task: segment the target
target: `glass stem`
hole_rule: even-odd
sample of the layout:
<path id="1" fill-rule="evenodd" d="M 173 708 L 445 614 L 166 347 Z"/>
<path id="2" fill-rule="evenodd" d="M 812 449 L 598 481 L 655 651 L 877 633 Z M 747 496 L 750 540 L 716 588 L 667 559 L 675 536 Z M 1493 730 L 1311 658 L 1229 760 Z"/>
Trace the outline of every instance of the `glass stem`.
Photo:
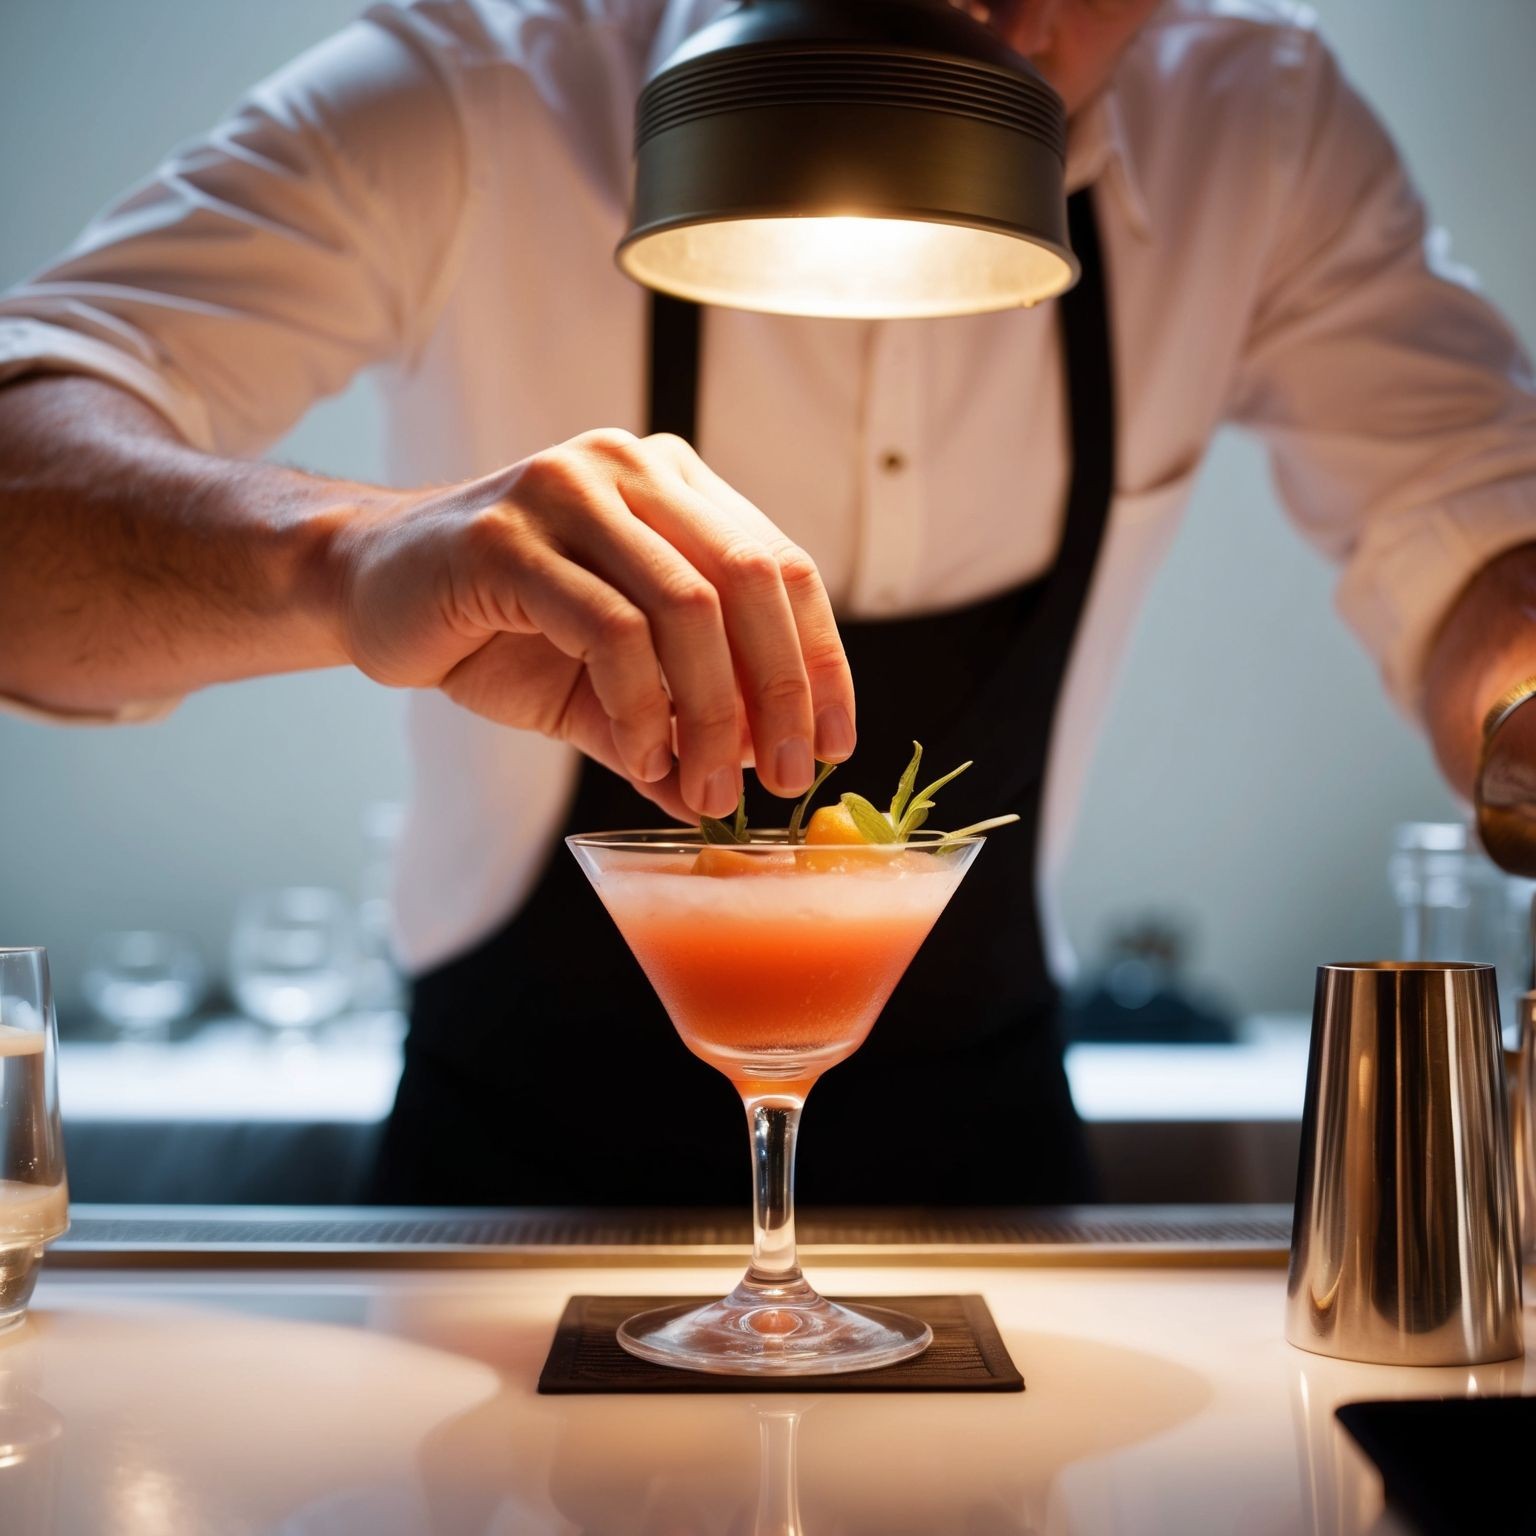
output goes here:
<path id="1" fill-rule="evenodd" d="M 752 1290 L 777 1292 L 803 1289 L 805 1284 L 798 1264 L 794 1220 L 794 1155 L 802 1107 L 799 1099 L 758 1097 L 745 1100 L 752 1145 L 754 1176 L 754 1229 L 753 1256 L 743 1285 Z"/>

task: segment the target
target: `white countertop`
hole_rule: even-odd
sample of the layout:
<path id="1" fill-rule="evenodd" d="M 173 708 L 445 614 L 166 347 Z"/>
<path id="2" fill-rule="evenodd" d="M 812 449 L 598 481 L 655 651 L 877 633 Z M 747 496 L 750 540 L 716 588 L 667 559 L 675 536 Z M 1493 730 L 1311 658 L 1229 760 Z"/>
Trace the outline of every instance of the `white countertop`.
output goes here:
<path id="1" fill-rule="evenodd" d="M 404 1021 L 388 1014 L 343 1020 L 315 1034 L 285 1036 L 239 1019 L 221 1020 L 174 1044 L 66 1039 L 60 1054 L 60 1101 L 67 1120 L 162 1121 L 291 1121 L 372 1124 L 388 1115 L 400 1070 Z M 1090 1122 L 1299 1120 L 1303 1097 L 1308 1045 L 1307 1019 L 1277 1014 L 1249 1020 L 1238 1044 L 1170 1046 L 1076 1044 L 1066 1051 L 1067 1070 L 1079 1113 Z"/>
<path id="2" fill-rule="evenodd" d="M 1028 1383 L 1023 1395 L 537 1396 L 533 1386 L 565 1299 L 574 1292 L 720 1294 L 739 1277 L 735 1267 L 299 1272 L 46 1271 L 29 1322 L 0 1341 L 0 1423 L 31 1449 L 11 1466 L 0 1454 L 0 1527 L 10 1536 L 199 1536 L 448 1533 L 470 1536 L 706 1536 L 784 1536 L 789 1527 L 762 1514 L 794 1484 L 804 1536 L 1008 1536 L 1134 1532 L 1139 1536 L 1391 1533 L 1374 1472 L 1331 1418 L 1341 1400 L 1536 1390 L 1536 1362 L 1431 1371 L 1351 1365 L 1293 1351 L 1281 1338 L 1284 1272 L 1276 1270 L 888 1266 L 812 1270 L 830 1294 L 983 1292 Z"/>

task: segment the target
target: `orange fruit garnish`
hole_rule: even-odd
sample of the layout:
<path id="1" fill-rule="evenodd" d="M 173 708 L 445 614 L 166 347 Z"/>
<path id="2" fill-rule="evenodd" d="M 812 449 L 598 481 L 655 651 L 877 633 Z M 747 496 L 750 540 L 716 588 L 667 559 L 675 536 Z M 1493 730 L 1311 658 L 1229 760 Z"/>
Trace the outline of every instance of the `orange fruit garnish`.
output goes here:
<path id="1" fill-rule="evenodd" d="M 724 845 L 711 845 L 701 850 L 694 860 L 691 870 L 693 874 L 719 878 L 733 878 L 759 876 L 777 872 L 782 873 L 792 869 L 794 864 L 793 856 L 787 849 L 757 852 L 746 852 Z"/>
<path id="2" fill-rule="evenodd" d="M 804 841 L 806 845 L 827 844 L 855 845 L 867 843 L 867 839 L 860 832 L 849 809 L 840 802 L 819 808 L 814 812 L 806 829 Z"/>
<path id="3" fill-rule="evenodd" d="M 804 846 L 798 851 L 797 860 L 802 869 L 823 872 L 836 872 L 852 867 L 883 863 L 890 857 L 886 851 L 868 842 L 859 829 L 848 809 L 841 802 L 816 809 L 806 828 Z M 817 845 L 827 848 L 825 852 L 815 852 Z"/>

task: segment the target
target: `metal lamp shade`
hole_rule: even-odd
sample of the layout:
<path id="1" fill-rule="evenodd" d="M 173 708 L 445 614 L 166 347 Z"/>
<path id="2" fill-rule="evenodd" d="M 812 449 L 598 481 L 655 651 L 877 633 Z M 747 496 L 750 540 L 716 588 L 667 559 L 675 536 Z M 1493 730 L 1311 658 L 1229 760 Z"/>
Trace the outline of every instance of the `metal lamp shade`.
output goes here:
<path id="1" fill-rule="evenodd" d="M 1065 291 L 1079 275 L 1067 241 L 1064 186 L 1065 115 L 1059 97 L 1029 65 L 984 27 L 942 0 L 745 0 L 681 46 L 641 94 L 636 127 L 636 187 L 631 225 L 617 252 L 621 268 L 644 285 L 699 302 L 779 313 L 856 318 L 904 318 L 973 313 L 1032 304 Z"/>

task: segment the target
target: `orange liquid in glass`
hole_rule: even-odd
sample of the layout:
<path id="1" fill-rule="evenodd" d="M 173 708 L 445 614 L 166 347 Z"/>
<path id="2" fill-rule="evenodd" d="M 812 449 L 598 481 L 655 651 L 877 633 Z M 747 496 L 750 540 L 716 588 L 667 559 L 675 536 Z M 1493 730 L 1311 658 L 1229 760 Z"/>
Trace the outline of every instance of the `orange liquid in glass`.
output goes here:
<path id="1" fill-rule="evenodd" d="M 604 881 L 602 897 L 689 1049 L 727 1075 L 743 1093 L 803 1097 L 820 1074 L 857 1050 L 954 889 L 959 878 L 936 865 L 931 873 L 869 876 L 796 872 L 726 880 L 675 874 L 619 874 Z"/>

